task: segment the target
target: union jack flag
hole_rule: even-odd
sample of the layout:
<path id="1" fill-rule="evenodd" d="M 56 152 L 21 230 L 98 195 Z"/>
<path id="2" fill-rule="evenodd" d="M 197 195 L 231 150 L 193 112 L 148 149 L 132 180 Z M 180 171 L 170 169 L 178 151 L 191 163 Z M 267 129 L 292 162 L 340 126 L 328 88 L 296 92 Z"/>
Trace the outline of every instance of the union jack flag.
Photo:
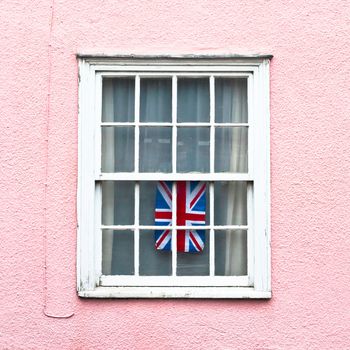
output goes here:
<path id="1" fill-rule="evenodd" d="M 206 185 L 204 182 L 192 181 L 182 182 L 177 182 L 177 210 L 176 214 L 178 226 L 197 226 L 205 224 L 205 219 L 206 197 L 205 198 Z M 160 181 L 157 185 L 155 216 L 155 226 L 170 226 L 172 223 L 172 182 L 168 181 Z M 205 230 L 191 229 L 187 230 L 177 230 L 177 251 L 182 252 L 199 252 L 203 251 L 205 239 Z M 164 230 L 155 230 L 155 245 L 156 249 L 170 251 L 171 249 L 171 229 Z"/>

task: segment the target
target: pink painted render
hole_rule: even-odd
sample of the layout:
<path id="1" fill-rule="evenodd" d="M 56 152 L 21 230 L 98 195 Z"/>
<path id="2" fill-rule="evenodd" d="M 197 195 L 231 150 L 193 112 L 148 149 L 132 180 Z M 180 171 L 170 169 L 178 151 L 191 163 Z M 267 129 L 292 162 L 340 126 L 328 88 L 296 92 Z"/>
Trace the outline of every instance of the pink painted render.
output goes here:
<path id="1" fill-rule="evenodd" d="M 0 83 L 1 173 L 0 178 L 1 276 L 0 349 L 303 349 L 350 349 L 350 214 L 350 83 L 350 2 L 340 0 L 318 1 L 256 0 L 252 1 L 164 0 L 137 1 L 87 0 L 76 1 L 60 0 L 1 0 L 0 5 Z M 183 54 L 269 53 L 274 55 L 271 66 L 272 289 L 272 300 L 81 300 L 76 293 L 76 222 L 78 77 L 76 56 L 78 52 L 91 53 Z"/>

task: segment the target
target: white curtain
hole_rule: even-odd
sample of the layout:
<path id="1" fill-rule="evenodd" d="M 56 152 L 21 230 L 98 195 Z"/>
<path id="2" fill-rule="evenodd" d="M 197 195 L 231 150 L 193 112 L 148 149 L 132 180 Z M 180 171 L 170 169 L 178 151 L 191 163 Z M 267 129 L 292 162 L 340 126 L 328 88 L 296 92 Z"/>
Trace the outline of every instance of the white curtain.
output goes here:
<path id="1" fill-rule="evenodd" d="M 216 171 L 247 172 L 248 168 L 248 156 L 247 152 L 248 140 L 248 131 L 246 127 L 236 127 L 234 128 L 219 128 L 216 132 Z M 225 232 L 219 232 L 217 236 L 216 245 L 216 272 L 220 275 L 245 275 L 247 272 L 247 232 L 242 230 L 228 230 Z M 216 121 L 221 122 L 225 122 L 246 123 L 248 120 L 247 107 L 247 83 L 245 79 L 223 79 L 216 80 Z M 215 197 L 217 198 L 215 203 L 216 215 L 216 224 L 247 225 L 247 185 L 243 182 L 227 182 L 216 185 Z"/>
<path id="2" fill-rule="evenodd" d="M 196 128 L 182 127 L 178 129 L 177 156 L 177 172 L 209 172 L 209 149 L 210 133 L 209 128 L 203 127 Z M 140 127 L 140 172 L 172 172 L 171 154 L 172 134 L 170 127 Z M 104 127 L 102 134 L 102 167 L 105 172 L 122 171 L 133 171 L 134 157 L 134 127 Z M 245 127 L 237 128 L 216 128 L 216 141 L 215 167 L 216 171 L 224 171 L 247 172 L 247 131 Z M 209 79 L 178 79 L 178 121 L 183 122 L 209 122 Z M 247 258 L 247 247 L 246 232 L 226 231 L 216 233 L 216 274 L 221 275 L 239 275 L 246 274 Z M 141 79 L 140 120 L 144 122 L 171 122 L 171 79 Z M 246 81 L 242 79 L 218 79 L 216 83 L 216 122 L 246 122 L 247 112 Z M 246 193 L 246 183 L 225 182 L 215 184 L 215 224 L 246 224 L 247 216 Z M 103 85 L 103 121 L 132 121 L 134 112 L 134 79 L 105 79 Z M 103 235 L 103 274 L 133 274 L 133 232 L 105 231 Z M 134 202 L 133 183 L 104 182 L 103 187 L 103 224 L 133 224 Z M 155 251 L 153 232 L 140 232 L 140 275 L 171 275 L 171 253 Z M 178 253 L 178 275 L 209 275 L 209 238 L 207 234 L 204 252 L 198 254 Z M 156 182 L 141 182 L 140 187 L 140 224 L 152 225 L 154 221 L 155 192 Z M 207 218 L 209 218 L 209 186 L 207 186 Z"/>

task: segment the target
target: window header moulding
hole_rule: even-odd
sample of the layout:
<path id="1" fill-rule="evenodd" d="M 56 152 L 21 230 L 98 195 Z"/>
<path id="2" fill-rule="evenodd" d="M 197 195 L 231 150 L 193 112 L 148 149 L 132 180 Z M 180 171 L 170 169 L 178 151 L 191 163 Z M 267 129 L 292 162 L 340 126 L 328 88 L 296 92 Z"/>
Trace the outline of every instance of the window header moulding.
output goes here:
<path id="1" fill-rule="evenodd" d="M 145 65 L 149 64 L 153 66 L 160 65 L 175 65 L 173 64 L 200 66 L 202 65 L 215 66 L 222 64 L 226 66 L 231 64 L 234 65 L 251 65 L 253 66 L 261 64 L 262 61 L 266 60 L 270 61 L 274 56 L 270 54 L 225 54 L 221 55 L 217 54 L 189 54 L 177 55 L 157 54 L 153 55 L 125 54 L 114 54 L 92 53 L 82 53 L 84 52 L 76 54 L 77 59 L 84 61 L 90 64 L 100 64 L 113 65 L 117 64 L 136 65 L 141 64 Z"/>

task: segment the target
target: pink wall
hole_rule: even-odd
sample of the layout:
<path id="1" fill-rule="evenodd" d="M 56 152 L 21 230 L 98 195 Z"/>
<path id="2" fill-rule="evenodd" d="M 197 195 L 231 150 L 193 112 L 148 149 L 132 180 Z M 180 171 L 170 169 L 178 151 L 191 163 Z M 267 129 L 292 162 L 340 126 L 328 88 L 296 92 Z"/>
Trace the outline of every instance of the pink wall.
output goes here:
<path id="1" fill-rule="evenodd" d="M 0 48 L 1 172 L 0 178 L 1 276 L 0 349 L 103 349 L 107 348 L 167 349 L 349 349 L 350 313 L 349 263 L 350 187 L 350 66 L 349 62 L 350 2 L 341 0 L 317 1 L 247 0 L 243 1 L 175 0 L 106 0 L 54 0 L 52 23 L 50 2 L 42 0 L 1 0 L 0 5 Z M 136 53 L 270 53 L 274 55 L 271 67 L 271 157 L 272 179 L 272 277 L 273 297 L 270 301 L 142 300 L 81 300 L 75 294 L 77 139 L 77 52 Z M 66 319 L 49 318 L 44 313 L 56 316 L 75 315 Z M 42 277 L 46 263 L 47 278 Z"/>

